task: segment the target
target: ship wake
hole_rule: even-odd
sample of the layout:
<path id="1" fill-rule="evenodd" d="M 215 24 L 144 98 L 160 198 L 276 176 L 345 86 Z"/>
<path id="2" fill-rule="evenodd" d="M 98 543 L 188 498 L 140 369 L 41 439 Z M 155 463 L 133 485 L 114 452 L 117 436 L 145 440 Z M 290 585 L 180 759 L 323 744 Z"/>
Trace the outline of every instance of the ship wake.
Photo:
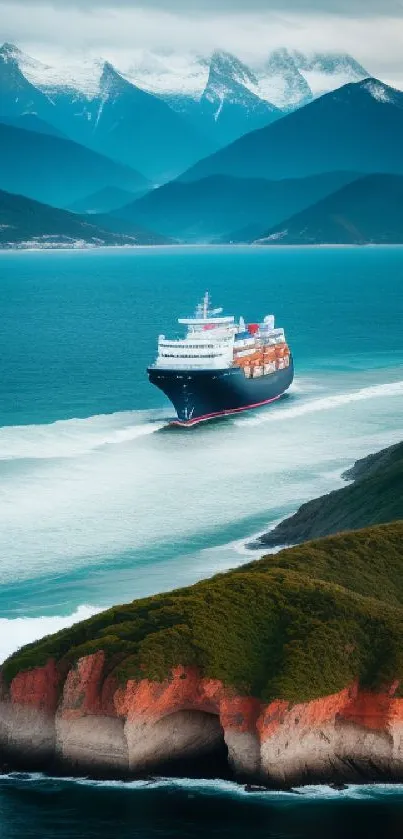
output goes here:
<path id="1" fill-rule="evenodd" d="M 104 415 L 97 415 L 83 419 L 60 420 L 50 424 L 0 427 L 0 460 L 69 458 L 87 454 L 100 448 L 130 442 L 153 433 L 163 428 L 168 419 L 163 416 L 163 411 L 131 411 Z"/>
<path id="2" fill-rule="evenodd" d="M 370 386 L 353 391 L 304 400 L 301 404 L 295 404 L 295 399 L 291 402 L 287 399 L 283 399 L 274 409 L 262 411 L 252 416 L 242 417 L 235 421 L 240 424 L 257 425 L 268 422 L 276 422 L 280 421 L 279 410 L 281 414 L 281 422 L 285 419 L 293 419 L 318 412 L 329 411 L 358 402 L 369 400 L 403 396 L 403 380 L 391 383 Z"/>

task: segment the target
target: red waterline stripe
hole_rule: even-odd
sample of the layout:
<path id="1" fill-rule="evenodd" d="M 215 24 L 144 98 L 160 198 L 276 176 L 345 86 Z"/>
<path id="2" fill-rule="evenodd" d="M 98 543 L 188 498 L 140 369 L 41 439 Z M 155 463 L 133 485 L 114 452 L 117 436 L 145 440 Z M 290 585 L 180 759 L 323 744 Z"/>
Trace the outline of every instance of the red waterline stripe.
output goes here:
<path id="1" fill-rule="evenodd" d="M 279 394 L 278 396 L 256 403 L 251 404 L 243 407 L 222 411 L 210 413 L 197 418 L 185 421 L 179 420 L 173 420 L 168 424 L 175 426 L 186 427 L 193 426 L 201 422 L 211 419 L 232 414 L 241 412 L 262 406 L 278 400 L 282 394 Z"/>

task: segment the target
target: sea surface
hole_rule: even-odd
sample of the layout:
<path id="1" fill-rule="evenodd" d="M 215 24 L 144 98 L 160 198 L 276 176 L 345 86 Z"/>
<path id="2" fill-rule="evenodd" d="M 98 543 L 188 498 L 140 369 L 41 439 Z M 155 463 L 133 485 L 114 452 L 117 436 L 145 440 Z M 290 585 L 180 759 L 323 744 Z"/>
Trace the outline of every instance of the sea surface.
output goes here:
<path id="1" fill-rule="evenodd" d="M 0 661 L 22 644 L 56 630 L 109 605 L 186 584 L 256 558 L 245 545 L 307 500 L 342 485 L 341 472 L 357 459 L 402 438 L 403 403 L 403 248 L 198 248 L 0 253 Z M 226 782 L 164 781 L 152 784 L 107 784 L 46 778 L 38 775 L 0 776 L 0 837 L 75 838 L 233 836 L 298 838 L 403 837 L 403 789 L 399 787 L 352 787 L 342 792 L 320 787 L 289 793 L 248 793 Z M 155 357 L 158 334 L 176 334 L 176 319 L 191 312 L 207 288 L 215 304 L 250 321 L 275 312 L 278 325 L 284 326 L 295 357 L 296 381 L 288 395 L 275 405 L 187 430 L 166 427 L 174 411 L 164 396 L 147 382 L 146 367 Z"/>

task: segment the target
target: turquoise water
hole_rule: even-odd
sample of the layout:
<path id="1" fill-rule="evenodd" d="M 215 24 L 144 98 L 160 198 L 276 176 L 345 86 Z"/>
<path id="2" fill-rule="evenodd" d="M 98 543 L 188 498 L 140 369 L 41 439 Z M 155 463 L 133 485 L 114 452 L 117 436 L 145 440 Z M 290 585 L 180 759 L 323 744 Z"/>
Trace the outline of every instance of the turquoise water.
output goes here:
<path id="1" fill-rule="evenodd" d="M 168 250 L 162 248 L 139 250 L 0 254 L 1 333 L 0 348 L 2 383 L 0 425 L 42 423 L 73 417 L 86 417 L 119 411 L 158 409 L 162 404 L 159 393 L 150 387 L 144 372 L 155 352 L 157 334 L 172 332 L 179 314 L 194 311 L 195 303 L 208 287 L 215 303 L 252 320 L 270 309 L 287 329 L 300 372 L 364 370 L 389 366 L 393 355 L 397 364 L 402 362 L 403 344 L 399 319 L 402 309 L 402 250 L 377 248 L 300 250 L 294 249 L 187 248 Z"/>
<path id="2" fill-rule="evenodd" d="M 0 660 L 18 646 L 110 604 L 181 585 L 249 560 L 253 556 L 244 543 L 310 498 L 341 485 L 341 472 L 355 459 L 401 438 L 403 406 L 403 248 L 321 249 L 163 248 L 155 250 L 0 254 Z M 219 787 L 203 790 L 184 787 L 102 789 L 40 779 L 7 777 L 0 780 L 0 823 L 6 824 L 4 838 L 21 835 L 21 819 L 34 826 L 28 836 L 51 836 L 80 837 L 80 809 L 88 807 L 88 836 L 177 836 L 173 805 L 187 808 L 180 835 L 240 835 L 236 819 L 251 819 L 251 836 L 313 837 L 351 835 L 335 830 L 346 807 L 353 821 L 364 806 L 359 792 L 329 799 L 318 793 L 306 799 L 243 796 Z M 208 287 L 216 305 L 253 320 L 272 311 L 285 328 L 295 356 L 297 378 L 290 394 L 274 406 L 190 430 L 166 430 L 173 410 L 160 392 L 149 385 L 144 369 L 154 357 L 158 333 L 175 333 L 177 317 L 190 311 Z M 401 836 L 393 828 L 402 813 L 401 791 L 367 791 L 374 813 L 363 836 L 374 837 L 375 818 L 387 818 L 387 837 Z M 111 834 L 109 819 L 119 808 L 119 831 Z M 207 796 L 211 822 L 199 822 Z M 223 826 L 230 799 L 234 819 Z M 156 802 L 164 817 L 154 813 Z"/>

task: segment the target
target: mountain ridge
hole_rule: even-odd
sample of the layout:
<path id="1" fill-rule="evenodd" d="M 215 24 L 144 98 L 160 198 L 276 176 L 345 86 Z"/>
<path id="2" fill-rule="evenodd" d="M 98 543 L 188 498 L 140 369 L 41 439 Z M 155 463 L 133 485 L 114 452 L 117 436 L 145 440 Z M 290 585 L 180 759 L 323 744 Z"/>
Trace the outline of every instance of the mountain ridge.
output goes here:
<path id="1" fill-rule="evenodd" d="M 318 57 L 313 61 L 303 54 L 284 48 L 271 50 L 264 59 L 247 64 L 234 54 L 217 48 L 208 56 L 189 56 L 148 54 L 143 50 L 136 60 L 134 51 L 132 65 L 124 67 L 116 67 L 108 60 L 83 56 L 71 68 L 65 65 L 52 67 L 28 56 L 12 44 L 5 44 L 0 50 L 0 61 L 8 65 L 8 72 L 13 68 L 41 101 L 43 112 L 38 115 L 51 122 L 45 100 L 52 104 L 57 128 L 79 142 L 92 146 L 92 133 L 97 134 L 96 115 L 102 104 L 105 72 L 112 68 L 114 73 L 133 87 L 164 103 L 185 122 L 183 130 L 196 130 L 199 137 L 193 136 L 193 143 L 200 144 L 202 154 L 195 153 L 194 160 L 250 131 L 268 123 L 285 113 L 310 101 L 318 93 L 312 92 L 305 75 L 318 65 Z M 348 54 L 321 57 L 322 74 L 326 80 L 324 87 L 333 88 L 364 75 L 366 71 Z M 128 157 L 123 159 L 135 168 L 146 169 L 138 159 Z M 150 99 L 149 104 L 151 111 L 159 105 Z M 182 171 L 190 164 L 184 155 Z M 154 173 L 159 181 L 161 173 Z M 165 114 L 168 123 L 173 120 Z"/>
<path id="2" fill-rule="evenodd" d="M 188 183 L 176 180 L 114 211 L 114 215 L 160 231 L 164 234 L 186 242 L 193 241 L 211 242 L 218 239 L 230 241 L 233 230 L 252 224 L 262 233 L 266 225 L 268 216 L 280 220 L 287 218 L 289 208 L 308 207 L 321 197 L 325 196 L 357 177 L 356 173 L 322 173 L 309 178 L 274 181 L 259 179 L 236 178 L 223 175 L 213 175 L 202 180 Z"/>
<path id="3" fill-rule="evenodd" d="M 321 244 L 338 245 L 403 244 L 403 175 L 377 173 L 360 177 L 356 180 L 343 186 L 335 192 L 329 195 L 272 228 L 267 234 L 257 240 L 262 244 L 312 245 Z"/>
<path id="4" fill-rule="evenodd" d="M 155 53 L 145 50 L 134 50 L 131 62 L 117 67 L 118 72 L 135 84 L 152 93 L 164 96 L 190 96 L 197 100 L 201 97 L 208 81 L 208 74 L 212 61 L 217 54 L 226 54 L 247 69 L 248 78 L 243 79 L 251 90 L 276 106 L 288 108 L 302 100 L 325 92 L 325 88 L 310 90 L 306 75 L 318 71 L 328 78 L 329 90 L 337 87 L 341 78 L 342 84 L 372 75 L 348 53 L 329 51 L 325 53 L 304 52 L 283 46 L 271 49 L 265 55 L 246 62 L 234 53 L 229 53 L 218 46 L 207 54 Z M 72 66 L 50 66 L 27 56 L 16 47 L 8 44 L 8 52 L 17 60 L 31 82 L 47 92 L 58 87 L 75 88 L 89 97 L 96 95 L 97 88 L 105 59 L 83 57 L 77 57 Z M 291 99 L 283 96 L 288 85 L 290 89 Z M 270 84 L 273 77 L 276 84 Z M 277 87 L 280 80 L 282 88 Z M 331 80 L 334 75 L 336 83 Z"/>
<path id="5" fill-rule="evenodd" d="M 246 65 L 229 53 L 222 51 L 215 51 L 211 58 L 207 83 L 202 95 L 197 104 L 193 102 L 188 112 L 190 117 L 197 120 L 201 126 L 206 120 L 208 125 L 215 124 L 215 129 L 221 146 L 225 145 L 233 140 L 249 131 L 265 125 L 282 116 L 282 112 L 277 107 L 260 97 L 258 91 L 258 79 Z"/>
<path id="6" fill-rule="evenodd" d="M 58 209 L 34 200 L 0 190 L 0 249 L 37 247 L 41 248 L 117 246 L 143 244 L 158 244 L 164 241 L 162 237 L 145 230 L 132 230 L 129 236 L 124 230 L 113 231 L 96 223 L 95 218 L 79 216 L 62 209 Z"/>
<path id="7" fill-rule="evenodd" d="M 151 180 L 158 182 L 169 180 L 178 175 L 186 164 L 186 160 L 196 160 L 206 150 L 215 146 L 197 130 L 182 116 L 174 111 L 161 99 L 134 85 L 117 72 L 113 65 L 106 62 L 101 76 L 99 96 L 94 101 L 93 131 L 90 138 L 91 144 L 100 151 L 131 166 L 135 164 Z"/>
<path id="8" fill-rule="evenodd" d="M 52 125 L 68 138 L 134 169 L 142 171 L 150 180 L 163 181 L 174 177 L 198 159 L 218 147 L 210 138 L 197 129 L 182 115 L 173 110 L 163 99 L 136 86 L 120 74 L 110 62 L 104 62 L 96 89 L 89 95 L 68 87 L 55 87 L 52 91 L 36 87 L 25 77 L 21 67 L 27 67 L 27 58 L 11 46 L 0 48 L 0 112 L 7 117 L 15 117 L 30 113 Z"/>
<path id="9" fill-rule="evenodd" d="M 37 133 L 0 122 L 0 188 L 12 193 L 19 194 L 62 208 L 85 195 L 107 186 L 129 188 L 136 193 L 149 187 L 149 181 L 141 174 L 67 138 Z"/>
<path id="10" fill-rule="evenodd" d="M 398 174 L 403 171 L 400 147 L 403 134 L 403 93 L 371 78 L 360 82 L 352 83 L 325 95 L 288 114 L 266 127 L 252 132 L 206 158 L 179 177 L 185 181 L 197 180 L 211 174 L 223 174 L 247 177 L 283 178 L 304 176 L 332 170 L 365 172 L 388 171 Z"/>

